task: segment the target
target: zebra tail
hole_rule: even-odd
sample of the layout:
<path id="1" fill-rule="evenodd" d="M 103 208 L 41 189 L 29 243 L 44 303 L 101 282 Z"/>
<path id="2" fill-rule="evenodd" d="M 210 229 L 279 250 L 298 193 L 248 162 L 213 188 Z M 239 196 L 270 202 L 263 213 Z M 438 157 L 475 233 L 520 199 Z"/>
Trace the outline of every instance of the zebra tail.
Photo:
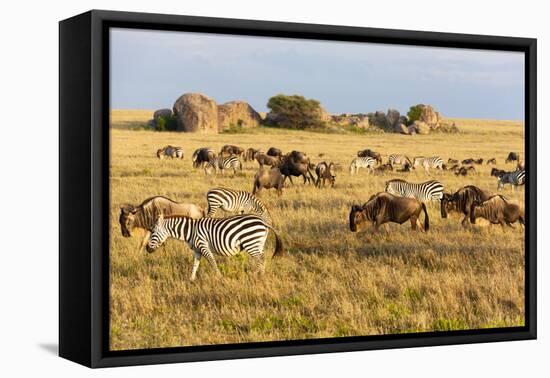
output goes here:
<path id="1" fill-rule="evenodd" d="M 276 231 L 272 226 L 266 224 L 267 227 L 272 230 L 275 237 L 275 250 L 273 254 L 273 257 L 277 257 L 283 255 L 284 252 L 284 248 L 282 240 Z"/>
<path id="2" fill-rule="evenodd" d="M 427 231 L 429 230 L 429 218 L 426 206 L 422 201 L 421 206 L 422 204 L 422 208 L 425 214 L 424 225 L 424 230 Z"/>

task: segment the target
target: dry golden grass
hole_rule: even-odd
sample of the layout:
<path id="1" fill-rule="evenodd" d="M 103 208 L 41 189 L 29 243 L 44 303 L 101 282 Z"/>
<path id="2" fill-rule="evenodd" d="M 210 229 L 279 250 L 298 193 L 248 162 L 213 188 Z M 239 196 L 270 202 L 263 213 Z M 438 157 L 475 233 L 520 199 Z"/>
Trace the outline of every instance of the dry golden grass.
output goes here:
<path id="1" fill-rule="evenodd" d="M 111 189 L 111 286 L 111 350 L 279 340 L 520 326 L 524 324 L 524 229 L 504 229 L 499 226 L 477 225 L 466 230 L 461 227 L 458 214 L 441 220 L 438 203 L 428 205 L 431 227 L 428 233 L 411 233 L 409 224 L 390 225 L 390 234 L 351 233 L 347 222 L 351 203 L 363 203 L 373 193 L 383 191 L 385 180 L 400 177 L 416 183 L 430 178 L 423 172 L 374 176 L 363 173 L 351 177 L 346 168 L 358 149 L 371 148 L 382 153 L 385 161 L 390 153 L 439 155 L 444 158 L 496 157 L 501 168 L 514 169 L 502 161 L 510 150 L 523 154 L 523 125 L 519 122 L 456 120 L 465 133 L 454 135 L 407 136 L 390 134 L 338 135 L 267 129 L 248 134 L 209 135 L 118 130 L 112 130 Z M 141 235 L 125 238 L 121 236 L 118 220 L 119 206 L 124 203 L 137 204 L 149 196 L 164 195 L 174 199 L 206 206 L 205 195 L 208 189 L 217 186 L 250 190 L 257 163 L 246 163 L 243 173 L 233 177 L 205 178 L 203 171 L 192 169 L 190 158 L 194 149 L 200 146 L 210 146 L 217 150 L 225 143 L 265 148 L 274 145 L 285 150 L 295 149 L 305 151 L 316 162 L 319 151 L 327 154 L 323 159 L 342 163 L 344 170 L 338 173 L 335 188 L 318 189 L 295 178 L 295 185 L 285 189 L 281 199 L 271 190 L 260 195 L 270 209 L 288 253 L 280 259 L 268 260 L 265 276 L 255 276 L 245 256 L 217 259 L 224 276 L 217 279 L 207 262 L 202 262 L 196 282 L 189 282 L 192 254 L 184 242 L 171 240 L 153 254 L 137 253 Z M 470 184 L 496 191 L 496 180 L 489 175 L 490 168 L 484 164 L 477 175 L 460 178 L 449 172 L 434 174 L 451 191 Z M 186 155 L 184 160 L 157 160 L 155 150 L 165 144 L 182 145 Z M 115 128 L 129 119 L 136 123 L 151 116 L 130 113 L 112 116 Z M 523 201 L 524 189 L 514 193 L 508 187 L 504 194 Z M 271 235 L 265 251 L 271 256 L 274 242 Z"/>

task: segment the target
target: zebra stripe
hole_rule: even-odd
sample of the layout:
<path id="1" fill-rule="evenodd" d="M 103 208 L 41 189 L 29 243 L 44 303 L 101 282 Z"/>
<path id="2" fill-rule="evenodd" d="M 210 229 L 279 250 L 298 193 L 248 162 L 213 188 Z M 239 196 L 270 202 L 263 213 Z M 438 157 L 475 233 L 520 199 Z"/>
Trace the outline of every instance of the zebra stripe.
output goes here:
<path id="1" fill-rule="evenodd" d="M 213 159 L 209 162 L 205 163 L 204 167 L 206 175 L 210 174 L 213 169 L 216 174 L 219 169 L 223 176 L 225 169 L 233 169 L 234 175 L 238 169 L 242 171 L 242 164 L 238 157 L 234 155 L 226 157 L 219 156 Z"/>
<path id="2" fill-rule="evenodd" d="M 412 166 L 412 163 L 408 157 L 404 155 L 400 154 L 391 154 L 388 160 L 390 165 L 403 165 L 408 163 L 408 164 Z"/>
<path id="3" fill-rule="evenodd" d="M 498 181 L 497 190 L 503 189 L 505 184 L 511 184 L 513 189 L 517 189 L 517 187 L 525 184 L 526 177 L 525 176 L 525 170 L 519 170 L 512 172 L 508 172 L 503 174 L 497 178 Z"/>
<path id="4" fill-rule="evenodd" d="M 194 259 L 191 280 L 195 280 L 201 257 L 205 257 L 219 275 L 220 273 L 213 254 L 225 256 L 234 256 L 243 250 L 255 259 L 257 269 L 261 272 L 265 270 L 264 247 L 270 228 L 275 233 L 276 243 L 275 255 L 282 251 L 282 244 L 278 236 L 270 225 L 266 224 L 260 216 L 250 215 L 240 215 L 224 218 L 207 218 L 193 219 L 185 217 L 159 217 L 153 229 L 147 248 L 147 252 L 153 252 L 169 238 L 184 240 L 194 252 Z"/>
<path id="5" fill-rule="evenodd" d="M 208 191 L 207 196 L 208 208 L 207 217 L 213 217 L 219 209 L 227 212 L 240 213 L 240 214 L 249 213 L 255 214 L 261 217 L 267 224 L 272 225 L 272 220 L 268 210 L 264 203 L 259 200 L 256 196 L 248 192 L 235 190 L 224 188 L 215 188 Z"/>
<path id="6" fill-rule="evenodd" d="M 398 179 L 387 181 L 385 191 L 391 194 L 411 198 L 415 198 L 420 201 L 424 201 L 438 199 L 442 199 L 444 186 L 439 181 L 433 180 L 421 183 L 411 183 Z"/>
<path id="7" fill-rule="evenodd" d="M 366 168 L 372 173 L 374 169 L 373 169 L 377 162 L 374 158 L 370 157 L 366 156 L 368 157 L 358 157 L 353 159 L 350 165 L 350 174 L 358 173 L 360 167 L 361 168 Z"/>
<path id="8" fill-rule="evenodd" d="M 417 166 L 421 166 L 428 172 L 430 167 L 431 168 L 442 169 L 443 164 L 443 160 L 439 157 L 436 156 L 432 157 L 415 157 L 413 161 L 413 168 L 416 168 Z"/>
<path id="9" fill-rule="evenodd" d="M 183 159 L 184 155 L 183 149 L 181 147 L 168 145 L 157 151 L 157 157 L 162 160 L 165 157 L 176 158 Z"/>

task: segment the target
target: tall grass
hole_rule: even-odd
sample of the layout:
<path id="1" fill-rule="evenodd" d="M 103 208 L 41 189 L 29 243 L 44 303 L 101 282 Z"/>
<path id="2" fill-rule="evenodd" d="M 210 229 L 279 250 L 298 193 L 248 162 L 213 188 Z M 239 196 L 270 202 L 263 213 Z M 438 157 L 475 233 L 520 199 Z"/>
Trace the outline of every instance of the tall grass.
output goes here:
<path id="1" fill-rule="evenodd" d="M 497 158 L 499 168 L 513 169 L 503 161 L 510 150 L 524 155 L 522 124 L 472 120 L 463 122 L 464 133 L 453 135 L 406 136 L 393 134 L 335 135 L 272 129 L 258 130 L 245 134 L 202 135 L 198 134 L 139 132 L 115 129 L 111 131 L 111 223 L 110 274 L 111 350 L 128 349 L 398 333 L 517 326 L 524 324 L 524 232 L 522 228 L 508 229 L 482 224 L 463 229 L 458 214 L 442 220 L 436 203 L 428 205 L 431 227 L 429 233 L 411 232 L 409 224 L 391 224 L 389 232 L 374 235 L 369 232 L 351 233 L 347 222 L 350 205 L 364 203 L 372 193 L 383 191 L 385 180 L 400 177 L 416 183 L 430 179 L 424 172 L 375 176 L 361 173 L 352 177 L 346 169 L 358 149 L 371 148 L 382 153 L 385 161 L 390 153 L 405 153 L 409 155 L 437 155 L 462 159 L 470 157 Z M 305 151 L 316 163 L 320 152 L 326 153 L 322 160 L 339 162 L 345 168 L 337 174 L 335 188 L 318 189 L 294 179 L 295 185 L 285 188 L 281 198 L 271 191 L 262 192 L 261 198 L 267 204 L 285 244 L 288 255 L 268 262 L 264 276 L 255 275 L 246 255 L 229 258 L 216 257 L 224 276 L 218 279 L 205 261 L 201 264 L 196 282 L 189 281 L 193 254 L 183 242 L 171 240 L 153 254 L 138 253 L 139 233 L 130 238 L 122 237 L 118 223 L 119 208 L 122 203 L 139 203 L 149 196 L 164 195 L 179 201 L 206 205 L 205 195 L 208 189 L 217 186 L 251 190 L 257 163 L 245 163 L 243 172 L 233 177 L 205 177 L 202 170 L 193 170 L 190 157 L 195 147 L 210 146 L 217 150 L 227 143 L 266 149 L 273 145 L 287 151 L 294 149 Z M 479 174 L 459 178 L 448 172 L 433 174 L 451 191 L 469 184 L 496 191 L 496 180 L 489 175 L 490 167 L 479 166 Z M 183 146 L 186 155 L 183 160 L 157 160 L 155 150 L 166 144 Z M 507 188 L 504 194 L 523 201 L 524 190 L 513 192 Z M 265 252 L 272 254 L 274 243 L 271 235 Z"/>

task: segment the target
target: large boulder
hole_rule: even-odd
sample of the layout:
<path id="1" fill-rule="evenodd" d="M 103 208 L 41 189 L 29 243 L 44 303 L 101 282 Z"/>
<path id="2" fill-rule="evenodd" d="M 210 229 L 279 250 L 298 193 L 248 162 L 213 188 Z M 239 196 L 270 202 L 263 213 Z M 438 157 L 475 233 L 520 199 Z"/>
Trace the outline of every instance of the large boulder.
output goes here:
<path id="1" fill-rule="evenodd" d="M 419 121 L 424 122 L 432 128 L 437 128 L 442 120 L 441 114 L 435 110 L 432 106 L 428 105 L 420 104 L 416 106 L 421 109 L 420 118 L 419 116 Z"/>
<path id="2" fill-rule="evenodd" d="M 244 128 L 254 128 L 260 126 L 262 119 L 259 113 L 254 110 L 249 104 L 243 101 L 232 101 L 218 106 L 218 112 L 219 132 L 232 126 L 236 126 Z"/>
<path id="3" fill-rule="evenodd" d="M 386 116 L 386 122 L 387 128 L 394 129 L 399 126 L 400 112 L 394 109 L 388 109 Z"/>
<path id="4" fill-rule="evenodd" d="M 415 121 L 412 126 L 414 126 L 414 128 L 418 134 L 429 134 L 431 130 L 431 128 L 429 124 L 425 122 L 421 121 Z"/>
<path id="5" fill-rule="evenodd" d="M 370 125 L 368 116 L 365 114 L 349 114 L 345 113 L 343 114 L 330 116 L 329 122 L 333 123 L 339 126 L 348 127 L 352 126 L 362 128 L 364 129 L 369 128 Z"/>
<path id="6" fill-rule="evenodd" d="M 369 121 L 370 124 L 383 129 L 387 129 L 388 128 L 388 124 L 385 112 L 381 111 L 377 111 L 373 113 L 368 113 Z"/>
<path id="7" fill-rule="evenodd" d="M 174 104 L 173 109 L 174 114 L 177 120 L 177 131 L 210 133 L 218 133 L 219 129 L 218 112 L 218 107 L 215 101 L 207 96 L 199 93 L 187 93 L 178 98 Z"/>

